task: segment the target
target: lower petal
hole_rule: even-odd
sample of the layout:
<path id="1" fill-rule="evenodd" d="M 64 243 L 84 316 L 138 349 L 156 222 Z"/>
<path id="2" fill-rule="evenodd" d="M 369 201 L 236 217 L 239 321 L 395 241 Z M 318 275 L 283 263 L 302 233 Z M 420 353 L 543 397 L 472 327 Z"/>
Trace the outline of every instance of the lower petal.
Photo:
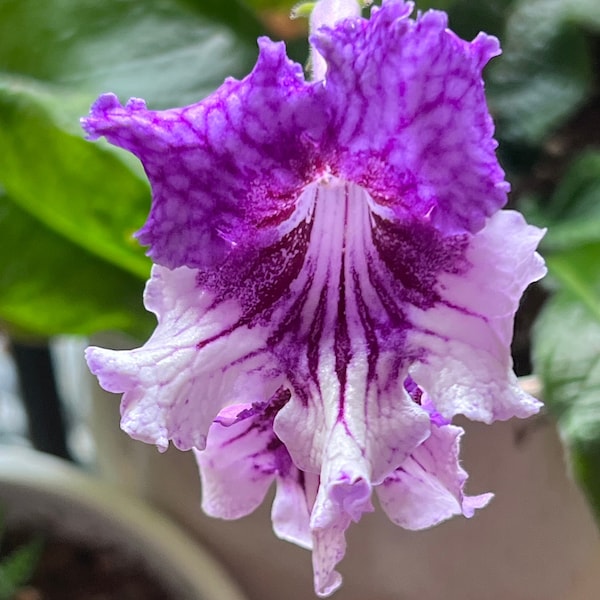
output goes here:
<path id="1" fill-rule="evenodd" d="M 272 509 L 272 519 L 274 531 L 279 538 L 295 544 L 307 549 L 312 549 L 313 545 L 312 533 L 310 527 L 310 516 L 319 484 L 319 475 L 312 473 L 306 473 L 294 468 L 287 477 L 280 477 L 277 481 L 277 490 Z"/>
<path id="2" fill-rule="evenodd" d="M 522 293 L 529 284 L 545 275 L 543 260 L 534 250 L 545 232 L 527 224 L 520 214 L 512 211 L 501 211 L 489 220 L 485 228 L 471 238 L 465 254 L 466 265 L 454 272 L 441 273 L 436 284 L 440 299 L 433 306 L 423 310 L 414 305 L 406 310 L 413 327 L 407 337 L 407 344 L 419 358 L 409 369 L 411 377 L 428 394 L 443 417 L 448 418 L 460 413 L 472 419 L 488 423 L 513 417 L 527 417 L 537 412 L 542 404 L 521 390 L 512 369 L 510 347 L 514 318 Z"/>
<path id="3" fill-rule="evenodd" d="M 278 471 L 278 452 L 271 452 L 268 447 L 274 442 L 274 435 L 268 423 L 263 427 L 261 411 L 255 411 L 251 405 L 235 405 L 223 410 L 209 431 L 206 447 L 203 451 L 194 451 L 200 471 L 202 486 L 202 509 L 210 516 L 226 519 L 236 519 L 250 514 L 261 504 Z M 290 469 L 291 463 L 287 457 L 286 469 Z"/>
<path id="4" fill-rule="evenodd" d="M 197 287 L 195 270 L 184 267 L 173 270 L 155 266 L 145 292 L 146 307 L 158 316 L 158 325 L 152 337 L 140 348 L 127 351 L 116 351 L 93 347 L 87 349 L 86 356 L 90 370 L 97 376 L 102 387 L 108 391 L 123 394 L 121 405 L 121 427 L 133 438 L 157 445 L 161 451 L 166 450 L 171 440 L 178 449 L 204 448 L 209 427 L 220 410 L 227 405 L 272 397 L 280 382 L 269 355 L 263 347 L 267 333 L 259 325 L 250 329 L 239 322 L 241 310 L 236 302 L 214 303 L 214 296 Z"/>
<path id="5" fill-rule="evenodd" d="M 450 425 L 432 428 L 431 436 L 389 477 L 376 489 L 382 508 L 394 523 L 407 529 L 416 530 L 431 527 L 455 515 L 462 514 L 467 517 L 471 517 L 475 510 L 486 505 L 492 497 L 492 493 L 469 497 L 463 495 L 463 489 L 468 476 L 459 463 L 459 441 L 463 432 L 462 428 Z"/>
<path id="6" fill-rule="evenodd" d="M 350 517 L 343 517 L 334 524 L 324 529 L 313 530 L 313 553 L 312 557 L 314 577 L 315 592 L 320 597 L 328 597 L 339 588 L 342 582 L 342 577 L 334 568 L 341 561 L 345 554 L 346 548 L 345 532 L 350 524 Z"/>

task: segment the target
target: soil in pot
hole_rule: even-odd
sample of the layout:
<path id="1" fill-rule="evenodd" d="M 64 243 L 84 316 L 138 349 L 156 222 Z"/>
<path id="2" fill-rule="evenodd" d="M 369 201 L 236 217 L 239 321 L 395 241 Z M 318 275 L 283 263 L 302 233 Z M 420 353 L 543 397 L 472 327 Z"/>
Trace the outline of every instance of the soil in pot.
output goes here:
<path id="1" fill-rule="evenodd" d="M 125 555 L 118 548 L 102 545 L 91 547 L 83 543 L 67 539 L 63 539 L 49 535 L 44 538 L 43 550 L 32 577 L 26 586 L 21 587 L 11 600 L 178 600 L 134 557 Z M 24 531 L 10 531 L 5 534 L 0 555 L 4 556 L 34 538 L 40 534 Z"/>

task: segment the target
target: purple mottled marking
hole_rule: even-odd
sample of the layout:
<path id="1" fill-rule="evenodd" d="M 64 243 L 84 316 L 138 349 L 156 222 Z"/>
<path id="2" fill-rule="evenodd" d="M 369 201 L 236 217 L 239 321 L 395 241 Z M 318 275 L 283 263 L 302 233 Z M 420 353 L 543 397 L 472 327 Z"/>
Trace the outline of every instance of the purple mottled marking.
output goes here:
<path id="1" fill-rule="evenodd" d="M 216 270 L 203 269 L 198 271 L 198 286 L 216 292 L 214 303 L 215 306 L 226 300 L 234 298 L 242 304 L 243 312 L 242 323 L 252 322 L 255 318 L 268 319 L 270 310 L 288 293 L 290 284 L 296 279 L 303 268 L 313 222 L 304 221 L 276 242 L 264 248 L 257 248 L 252 251 L 237 252 L 234 250 L 220 268 Z"/>
<path id="2" fill-rule="evenodd" d="M 415 403 L 420 404 L 422 398 L 423 392 L 412 378 L 413 377 L 408 376 L 404 381 L 404 387 L 411 397 Z"/>
<path id="3" fill-rule="evenodd" d="M 235 420 L 231 424 L 237 423 L 243 420 L 256 417 L 258 419 L 257 423 L 262 427 L 267 427 L 271 426 L 277 414 L 290 399 L 291 395 L 289 391 L 281 387 L 267 402 L 256 402 L 252 403 L 251 407 L 243 410 L 237 415 Z"/>
<path id="4" fill-rule="evenodd" d="M 290 391 L 281 387 L 267 402 L 255 402 L 250 407 L 240 411 L 233 421 L 226 422 L 219 418 L 215 419 L 215 423 L 228 427 L 242 422 L 247 421 L 247 428 L 222 444 L 223 448 L 237 443 L 251 432 L 256 431 L 268 434 L 268 439 L 263 450 L 251 456 L 256 458 L 263 454 L 268 454 L 274 459 L 274 470 L 282 476 L 286 476 L 291 470 L 293 463 L 285 446 L 273 431 L 273 423 L 278 413 L 289 401 L 291 397 Z"/>
<path id="5" fill-rule="evenodd" d="M 434 228 L 416 220 L 405 222 L 392 221 L 373 215 L 374 224 L 373 231 L 373 241 L 380 257 L 400 287 L 396 288 L 399 303 L 407 302 L 423 309 L 431 308 L 440 298 L 436 283 L 440 273 L 458 273 L 466 266 L 463 259 L 469 240 L 467 235 L 443 236 Z"/>

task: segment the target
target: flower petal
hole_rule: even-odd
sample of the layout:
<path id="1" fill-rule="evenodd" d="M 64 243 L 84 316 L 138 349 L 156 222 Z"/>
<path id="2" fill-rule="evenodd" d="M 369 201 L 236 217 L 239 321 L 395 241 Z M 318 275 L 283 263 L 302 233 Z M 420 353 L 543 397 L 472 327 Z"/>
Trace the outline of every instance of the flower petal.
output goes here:
<path id="1" fill-rule="evenodd" d="M 430 527 L 458 514 L 471 517 L 476 509 L 485 506 L 492 497 L 492 493 L 471 497 L 463 496 L 463 490 L 467 477 L 466 472 L 459 465 L 459 440 L 464 432 L 462 428 L 450 425 L 433 427 L 429 438 L 411 454 L 404 463 L 376 489 L 382 508 L 394 523 L 407 529 L 415 530 Z"/>
<path id="2" fill-rule="evenodd" d="M 272 509 L 272 515 L 273 529 L 278 537 L 307 549 L 313 549 L 313 539 L 310 527 L 310 517 L 319 485 L 319 478 L 317 474 L 304 472 L 294 468 L 287 477 L 277 478 L 277 490 Z"/>
<path id="3" fill-rule="evenodd" d="M 406 311 L 413 328 L 407 335 L 407 347 L 416 355 L 420 352 L 421 356 L 410 368 L 411 377 L 428 395 L 441 415 L 448 419 L 460 413 L 471 419 L 489 423 L 495 420 L 505 420 L 515 416 L 526 417 L 538 411 L 541 403 L 522 391 L 512 370 L 510 347 L 515 312 L 524 289 L 545 274 L 544 260 L 534 251 L 545 231 L 528 225 L 520 214 L 512 211 L 501 211 L 492 217 L 485 228 L 470 239 L 464 255 L 466 263 L 459 271 L 441 273 L 435 285 L 440 300 L 426 310 L 414 305 Z"/>
<path id="4" fill-rule="evenodd" d="M 155 112 L 134 98 L 123 108 L 112 94 L 100 98 L 83 124 L 92 139 L 101 135 L 139 156 L 153 185 L 153 207 L 139 238 L 157 264 L 145 294 L 146 306 L 158 315 L 157 331 L 141 349 L 122 352 L 88 349 L 88 363 L 106 389 L 122 393 L 122 427 L 132 436 L 165 449 L 171 439 L 179 449 L 195 449 L 203 481 L 205 511 L 229 519 L 247 514 L 260 503 L 273 479 L 278 483 L 272 520 L 277 535 L 312 549 L 316 592 L 328 596 L 342 581 L 335 568 L 345 553 L 345 529 L 369 510 L 374 487 L 392 520 L 409 528 L 424 528 L 460 512 L 470 517 L 490 496 L 464 497 L 465 472 L 458 465 L 458 441 L 462 430 L 448 423 L 456 413 L 484 421 L 533 414 L 540 404 L 519 390 L 508 351 L 514 315 L 522 290 L 545 272 L 535 248 L 542 234 L 515 213 L 495 213 L 506 201 L 507 185 L 494 154 L 493 126 L 485 104 L 481 71 L 498 49 L 497 41 L 482 34 L 469 44 L 448 31 L 445 14 L 433 10 L 410 21 L 411 3 L 387 0 L 370 21 L 352 17 L 313 35 L 316 51 L 328 64 L 324 80 L 306 84 L 300 67 L 287 60 L 283 46 L 261 39 L 259 60 L 253 72 L 242 81 L 229 80 L 208 99 L 186 108 Z"/>
<path id="5" fill-rule="evenodd" d="M 277 325 L 271 339 L 273 353 L 285 367 L 292 397 L 275 418 L 275 431 L 290 453 L 295 464 L 303 471 L 320 473 L 320 486 L 310 518 L 313 539 L 316 590 L 321 596 L 331 593 L 342 581 L 334 569 L 345 551 L 344 532 L 352 520 L 358 521 L 364 512 L 372 511 L 371 488 L 380 483 L 429 435 L 430 415 L 412 400 L 404 386 L 409 360 L 401 353 L 406 327 L 401 308 L 390 317 L 373 284 L 370 270 L 375 269 L 382 277 L 393 278 L 374 248 L 369 196 L 360 188 L 329 178 L 306 192 L 315 194 L 310 219 L 311 226 L 304 266 L 290 286 L 290 294 L 271 315 L 271 321 Z"/>
<path id="6" fill-rule="evenodd" d="M 334 175 L 363 186 L 389 215 L 398 218 L 410 216 L 432 223 L 444 233 L 474 232 L 484 227 L 485 219 L 506 203 L 508 187 L 495 155 L 496 143 L 493 138 L 493 125 L 486 106 L 481 72 L 486 62 L 500 51 L 496 38 L 481 34 L 471 43 L 463 41 L 447 28 L 447 16 L 440 11 L 428 11 L 414 21 L 408 18 L 414 5 L 398 0 L 390 0 L 368 20 L 360 19 L 345 22 L 331 29 L 323 29 L 311 39 L 328 64 L 323 102 L 330 107 L 329 149 Z"/>
<path id="7" fill-rule="evenodd" d="M 270 338 L 271 350 L 284 369 L 292 392 L 292 398 L 276 417 L 275 431 L 285 444 L 300 470 L 322 473 L 322 485 L 329 486 L 330 482 L 323 479 L 322 465 L 330 459 L 339 460 L 338 467 L 344 482 L 364 480 L 378 483 L 401 463 L 412 450 L 429 434 L 429 416 L 405 393 L 404 384 L 408 362 L 398 351 L 402 348 L 406 325 L 400 313 L 389 316 L 372 283 L 370 270 L 377 263 L 383 276 L 390 278 L 383 263 L 374 252 L 368 195 L 358 187 L 331 178 L 304 192 L 314 196 L 310 217 L 310 231 L 303 267 L 290 285 L 289 296 L 285 296 L 269 316 L 275 330 Z M 356 477 L 346 477 L 350 471 L 356 471 Z"/>
<path id="8" fill-rule="evenodd" d="M 221 408 L 242 401 L 252 402 L 258 398 L 270 398 L 279 387 L 280 379 L 264 346 L 268 332 L 265 328 L 240 325 L 241 307 L 232 301 L 215 304 L 213 295 L 198 288 L 196 271 L 183 267 L 172 271 L 155 265 L 145 293 L 145 305 L 158 316 L 158 325 L 153 335 L 143 347 L 127 351 L 115 351 L 92 347 L 85 352 L 89 368 L 98 378 L 103 388 L 114 393 L 123 393 L 121 408 L 123 430 L 136 439 L 157 445 L 161 451 L 166 450 L 171 439 L 178 449 L 204 448 L 208 429 Z"/>
<path id="9" fill-rule="evenodd" d="M 330 26 L 348 18 L 360 16 L 361 6 L 357 0 L 322 0 L 316 2 L 310 16 L 310 31 L 315 32 L 325 25 Z M 319 53 L 313 45 L 310 46 L 311 54 L 310 58 L 312 75 L 314 80 L 323 80 L 327 69 L 327 64 L 325 60 Z"/>
<path id="10" fill-rule="evenodd" d="M 320 597 L 328 597 L 339 588 L 342 582 L 342 577 L 334 568 L 343 559 L 346 549 L 345 532 L 351 521 L 348 516 L 341 516 L 336 522 L 323 529 L 318 529 L 313 532 L 313 553 L 312 557 L 315 592 Z"/>
<path id="11" fill-rule="evenodd" d="M 208 515 L 228 519 L 236 519 L 251 513 L 261 504 L 269 487 L 276 477 L 284 478 L 297 474 L 287 451 L 273 433 L 272 422 L 276 413 L 289 399 L 289 392 L 280 389 L 268 402 L 260 402 L 249 405 L 235 405 L 224 409 L 209 430 L 206 447 L 203 451 L 195 451 L 202 481 L 202 508 Z"/>
<path id="12" fill-rule="evenodd" d="M 131 151 L 141 160 L 152 184 L 153 205 L 147 222 L 137 235 L 141 243 L 150 246 L 149 254 L 156 263 L 172 268 L 180 266 L 199 267 L 219 263 L 233 248 L 268 244 L 276 238 L 274 230 L 293 213 L 299 192 L 321 167 L 316 141 L 324 127 L 324 115 L 318 104 L 312 87 L 304 81 L 302 67 L 287 60 L 284 44 L 259 39 L 260 55 L 254 71 L 242 81 L 229 79 L 213 94 L 201 102 L 184 108 L 161 111 L 148 110 L 142 100 L 132 98 L 123 108 L 113 94 L 106 94 L 97 100 L 83 124 L 91 139 L 104 136 L 112 143 Z"/>

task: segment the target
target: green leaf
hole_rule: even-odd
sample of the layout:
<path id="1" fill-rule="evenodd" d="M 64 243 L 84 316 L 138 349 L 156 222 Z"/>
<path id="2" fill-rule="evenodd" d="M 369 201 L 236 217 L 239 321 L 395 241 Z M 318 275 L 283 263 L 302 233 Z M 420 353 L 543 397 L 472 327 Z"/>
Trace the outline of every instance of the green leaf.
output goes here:
<path id="1" fill-rule="evenodd" d="M 44 546 L 44 542 L 41 537 L 37 537 L 24 545 L 14 550 L 11 554 L 4 558 L 0 564 L 0 600 L 11 600 L 20 587 L 28 583 L 34 574 L 42 554 Z"/>
<path id="2" fill-rule="evenodd" d="M 215 0 L 101 0 L 0 0 L 0 22 L 4 25 L 0 39 L 0 70 L 62 85 L 71 89 L 88 90 L 91 98 L 101 92 L 112 91 L 126 98 L 130 96 L 144 97 L 153 108 L 162 108 L 196 102 L 214 90 L 229 75 L 238 77 L 246 75 L 254 64 L 257 53 L 256 38 L 262 31 L 257 19 L 234 0 L 223 2 Z"/>
<path id="3" fill-rule="evenodd" d="M 457 4 L 457 0 L 416 0 L 415 4 L 418 10 L 430 10 L 428 9 L 446 10 L 446 11 Z M 379 1 L 378 4 L 382 4 Z"/>
<path id="4" fill-rule="evenodd" d="M 548 256 L 600 241 L 600 150 L 588 150 L 575 159 L 561 180 L 555 192 L 548 198 L 529 198 L 523 203 L 524 211 L 535 224 L 549 227 L 541 246 L 544 255 Z"/>
<path id="5" fill-rule="evenodd" d="M 261 11 L 266 10 L 276 10 L 290 13 L 293 7 L 300 2 L 292 0 L 245 0 L 246 4 L 255 10 Z"/>
<path id="6" fill-rule="evenodd" d="M 47 335 L 66 332 L 89 333 L 101 329 L 120 329 L 138 336 L 146 333 L 152 320 L 141 308 L 141 292 L 151 264 L 131 234 L 144 223 L 150 203 L 149 188 L 139 162 L 131 156 L 102 142 L 92 144 L 84 140 L 78 121 L 99 93 L 113 90 L 124 100 L 130 96 L 145 97 L 151 107 L 158 108 L 195 102 L 214 90 L 229 75 L 244 77 L 253 66 L 257 55 L 256 37 L 262 30 L 253 14 L 235 0 L 102 0 L 0 0 L 0 192 L 4 191 L 0 229 L 0 319 L 14 331 Z"/>
<path id="7" fill-rule="evenodd" d="M 0 181 L 10 198 L 50 228 L 88 251 L 145 279 L 149 274 L 150 263 L 131 234 L 142 225 L 151 203 L 147 183 L 136 176 L 112 153 L 104 151 L 101 147 L 65 132 L 55 125 L 33 95 L 0 88 Z"/>
<path id="8" fill-rule="evenodd" d="M 600 25 L 600 4 L 586 0 L 519 0 L 514 3 L 508 18 L 503 39 L 504 55 L 490 65 L 488 76 L 488 85 L 490 105 L 497 118 L 499 135 L 504 140 L 529 144 L 534 146 L 539 145 L 549 131 L 559 126 L 580 107 L 593 90 L 593 62 L 584 29 Z"/>
<path id="9" fill-rule="evenodd" d="M 558 188 L 544 208 L 545 212 L 553 222 L 561 220 L 579 220 L 600 219 L 600 150 L 588 150 L 577 158 L 571 165 L 565 175 L 561 180 Z"/>
<path id="10" fill-rule="evenodd" d="M 5 196 L 0 194 L 0 295 L 0 319 L 13 334 L 46 336 L 63 333 L 89 334 L 102 330 L 114 330 L 123 331 L 139 338 L 144 338 L 154 325 L 154 318 L 142 308 L 143 280 L 107 263 L 69 241 L 35 219 Z"/>
<path id="11" fill-rule="evenodd" d="M 559 291 L 545 307 L 535 327 L 533 347 L 535 369 L 542 381 L 547 406 L 557 419 L 561 434 L 566 444 L 572 470 L 588 497 L 600 522 L 600 272 L 598 268 L 600 264 L 600 151 L 588 151 L 574 161 L 551 198 L 538 202 L 535 209 L 540 221 L 550 227 L 542 248 L 553 280 Z"/>
<path id="12" fill-rule="evenodd" d="M 551 412 L 556 416 L 562 436 L 567 446 L 573 471 L 588 497 L 600 522 L 600 271 L 600 242 L 555 255 L 548 259 L 549 268 L 561 284 L 562 289 L 548 303 L 536 325 L 533 343 L 535 369 L 543 383 L 545 401 Z"/>
<path id="13" fill-rule="evenodd" d="M 559 287 L 559 291 L 546 306 L 535 328 L 533 343 L 535 369 L 543 382 L 545 402 L 557 418 L 562 435 L 566 443 L 573 472 L 586 492 L 597 516 L 600 521 L 600 272 L 598 268 L 600 264 L 600 151 L 592 150 L 584 153 L 573 162 L 554 194 L 548 200 L 537 203 L 536 211 L 550 228 L 542 247 L 551 275 Z"/>
<path id="14" fill-rule="evenodd" d="M 551 273 L 561 282 L 563 290 L 567 291 L 581 303 L 586 306 L 591 315 L 600 322 L 600 276 L 598 268 L 600 264 L 600 243 L 592 243 L 546 256 L 546 262 Z"/>
<path id="15" fill-rule="evenodd" d="M 502 36 L 504 30 L 509 9 L 516 0 L 487 0 L 476 2 L 469 0 L 430 0 L 425 3 L 433 8 L 437 8 L 448 11 L 450 27 L 465 39 L 473 39 L 479 32 L 483 31 L 491 35 Z"/>

